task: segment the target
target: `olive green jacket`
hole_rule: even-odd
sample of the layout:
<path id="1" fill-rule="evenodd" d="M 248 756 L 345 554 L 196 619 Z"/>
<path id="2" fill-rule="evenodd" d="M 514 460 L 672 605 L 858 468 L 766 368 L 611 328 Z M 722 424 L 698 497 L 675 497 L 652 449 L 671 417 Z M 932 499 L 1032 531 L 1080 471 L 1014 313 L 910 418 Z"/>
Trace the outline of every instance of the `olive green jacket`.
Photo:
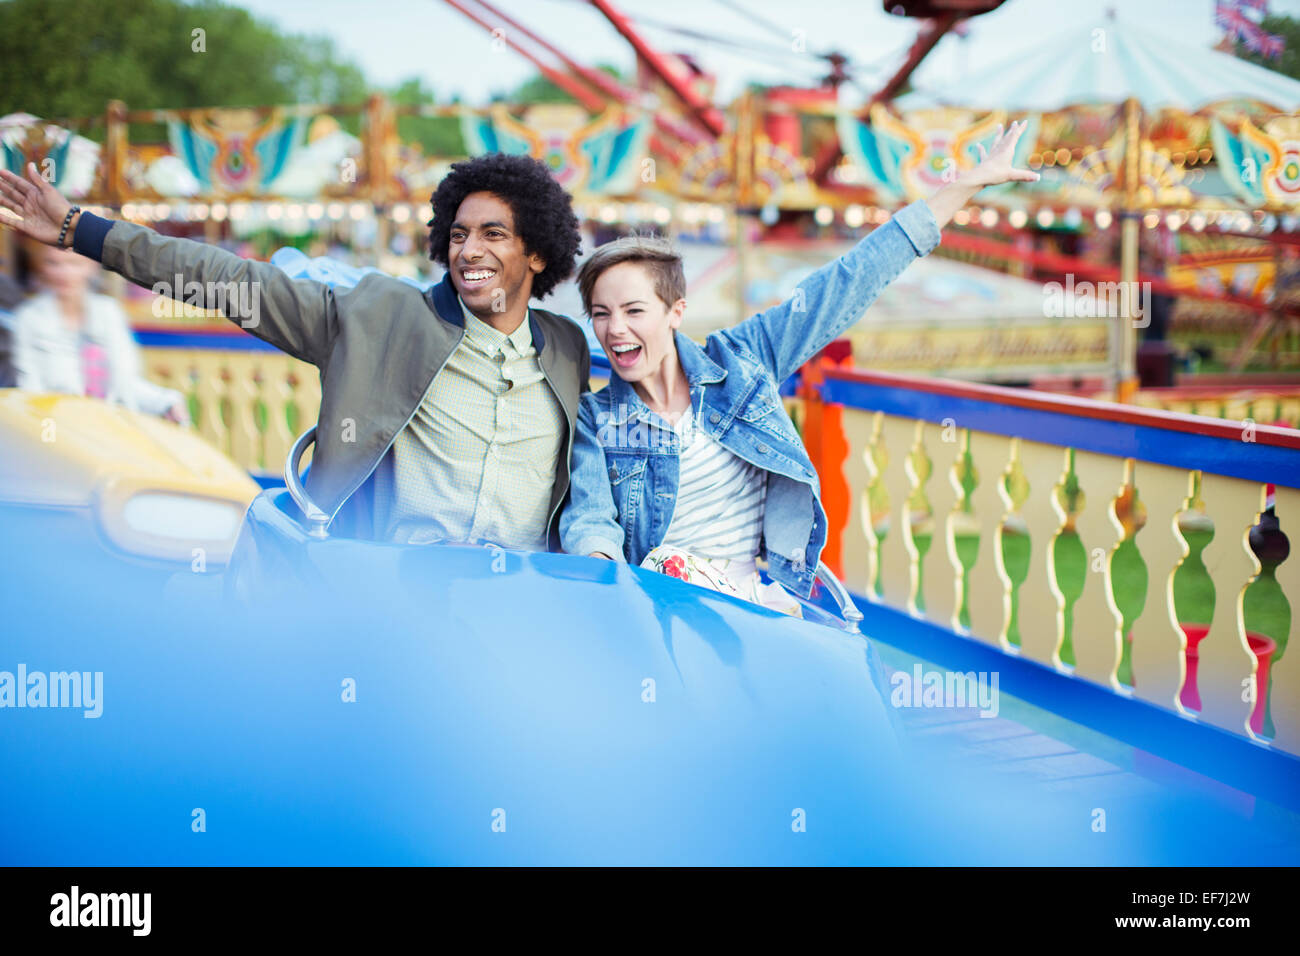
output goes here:
<path id="1" fill-rule="evenodd" d="M 351 288 L 336 289 L 309 279 L 294 279 L 272 264 L 242 258 L 210 244 L 163 236 L 146 227 L 82 213 L 73 247 L 131 281 L 182 301 L 221 311 L 227 318 L 286 353 L 316 366 L 320 372 L 322 395 L 313 460 L 305 483 L 310 496 L 333 520 L 332 533 L 375 538 L 374 473 L 396 437 L 413 416 L 428 389 L 464 336 L 463 313 L 448 276 L 427 292 L 389 276 L 369 274 Z M 571 319 L 538 309 L 530 309 L 529 319 L 542 370 L 566 415 L 567 439 L 550 498 L 550 541 L 558 549 L 557 520 L 567 493 L 579 395 L 588 388 L 590 357 L 584 333 Z"/>

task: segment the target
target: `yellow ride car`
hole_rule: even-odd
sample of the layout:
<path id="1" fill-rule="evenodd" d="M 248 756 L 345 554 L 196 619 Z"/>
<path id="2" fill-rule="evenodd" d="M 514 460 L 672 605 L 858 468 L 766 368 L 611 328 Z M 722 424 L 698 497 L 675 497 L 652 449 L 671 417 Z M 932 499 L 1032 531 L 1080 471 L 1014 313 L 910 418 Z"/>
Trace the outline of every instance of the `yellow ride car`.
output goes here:
<path id="1" fill-rule="evenodd" d="M 90 398 L 0 388 L 0 521 L 16 532 L 26 524 L 52 544 L 60 540 L 75 548 L 99 547 L 116 556 L 136 558 L 175 571 L 182 563 L 199 572 L 226 565 L 244 514 L 260 488 L 245 471 L 193 432 L 164 420 Z"/>

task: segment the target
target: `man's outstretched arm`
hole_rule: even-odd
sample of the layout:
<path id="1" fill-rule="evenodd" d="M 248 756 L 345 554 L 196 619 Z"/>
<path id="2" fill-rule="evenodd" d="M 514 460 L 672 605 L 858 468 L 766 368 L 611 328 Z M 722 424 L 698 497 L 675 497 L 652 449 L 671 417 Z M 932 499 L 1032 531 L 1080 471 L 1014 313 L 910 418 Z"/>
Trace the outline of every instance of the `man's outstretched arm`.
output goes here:
<path id="1" fill-rule="evenodd" d="M 0 217 L 20 232 L 50 246 L 64 246 L 103 263 L 105 267 L 161 295 L 205 308 L 219 310 L 231 321 L 296 358 L 319 365 L 327 355 L 337 329 L 337 314 L 333 291 L 322 283 L 291 279 L 280 269 L 267 263 L 245 259 L 209 244 L 163 236 L 146 227 L 78 212 L 68 215 L 73 206 L 29 164 L 25 179 L 0 168 L 0 208 L 22 218 Z"/>

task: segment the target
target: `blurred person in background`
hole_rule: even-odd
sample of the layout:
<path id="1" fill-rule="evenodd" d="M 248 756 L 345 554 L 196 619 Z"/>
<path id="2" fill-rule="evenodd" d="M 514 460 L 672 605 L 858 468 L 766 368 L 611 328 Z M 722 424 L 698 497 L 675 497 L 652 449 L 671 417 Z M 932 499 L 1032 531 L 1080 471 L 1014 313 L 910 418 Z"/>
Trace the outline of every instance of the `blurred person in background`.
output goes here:
<path id="1" fill-rule="evenodd" d="M 189 424 L 188 410 L 182 393 L 150 382 L 143 376 L 141 354 L 123 310 L 114 298 L 91 291 L 91 284 L 100 269 L 97 263 L 71 251 L 33 245 L 32 252 L 39 291 L 15 310 L 10 320 L 12 385 L 27 391 L 66 393 L 98 398 L 142 412 L 161 416 L 179 424 Z"/>
<path id="2" fill-rule="evenodd" d="M 12 334 L 13 312 L 21 303 L 24 297 L 21 286 L 7 276 L 0 274 L 0 388 L 8 388 L 16 386 L 16 374 L 12 360 Z"/>

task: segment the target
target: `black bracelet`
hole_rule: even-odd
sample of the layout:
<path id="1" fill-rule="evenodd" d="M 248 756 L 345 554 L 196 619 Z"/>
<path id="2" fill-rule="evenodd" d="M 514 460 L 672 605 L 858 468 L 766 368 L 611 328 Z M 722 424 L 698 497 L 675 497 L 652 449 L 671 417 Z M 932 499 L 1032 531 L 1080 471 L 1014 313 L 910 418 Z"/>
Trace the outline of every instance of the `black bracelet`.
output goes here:
<path id="1" fill-rule="evenodd" d="M 70 208 L 65 216 L 58 239 L 57 245 L 62 248 L 64 245 L 64 241 L 73 216 L 80 211 L 80 207 L 74 204 Z"/>

